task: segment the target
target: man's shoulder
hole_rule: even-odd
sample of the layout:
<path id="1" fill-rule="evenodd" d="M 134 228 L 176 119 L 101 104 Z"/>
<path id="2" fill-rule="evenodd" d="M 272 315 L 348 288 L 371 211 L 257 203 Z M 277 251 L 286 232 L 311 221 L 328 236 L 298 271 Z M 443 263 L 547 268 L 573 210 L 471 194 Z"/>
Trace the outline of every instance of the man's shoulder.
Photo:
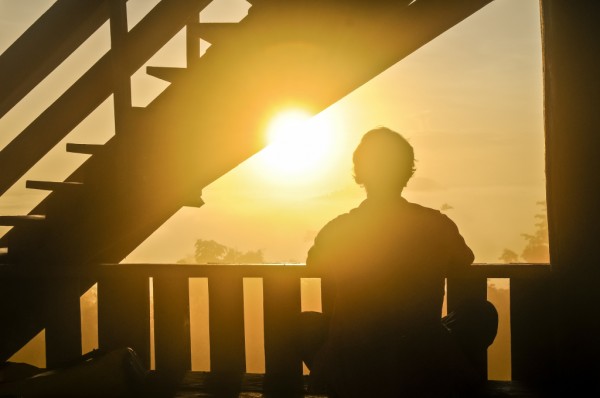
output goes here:
<path id="1" fill-rule="evenodd" d="M 448 216 L 442 213 L 440 210 L 429 207 L 424 206 L 416 203 L 406 201 L 406 206 L 409 212 L 415 213 L 417 214 L 442 220 L 449 220 Z"/>

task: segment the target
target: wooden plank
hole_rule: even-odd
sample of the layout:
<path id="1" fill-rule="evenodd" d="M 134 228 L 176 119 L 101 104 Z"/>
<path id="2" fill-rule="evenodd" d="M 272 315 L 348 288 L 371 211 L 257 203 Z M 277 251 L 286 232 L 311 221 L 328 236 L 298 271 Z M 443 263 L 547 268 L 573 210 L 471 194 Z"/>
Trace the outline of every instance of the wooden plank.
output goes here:
<path id="1" fill-rule="evenodd" d="M 98 285 L 98 336 L 100 349 L 111 350 L 126 347 L 132 348 L 137 354 L 145 366 L 149 369 L 150 365 L 150 320 L 149 281 L 147 277 L 131 276 L 120 276 L 114 278 L 106 277 L 99 280 Z"/>
<path id="2" fill-rule="evenodd" d="M 224 39 L 232 34 L 235 34 L 236 29 L 239 29 L 240 23 L 193 23 L 188 25 L 188 36 L 203 40 L 215 44 L 219 43 L 219 39 Z"/>
<path id="3" fill-rule="evenodd" d="M 75 153 L 93 155 L 99 153 L 104 147 L 104 145 L 94 144 L 66 143 L 66 151 L 70 153 Z"/>
<path id="4" fill-rule="evenodd" d="M 600 25 L 598 21 L 600 1 L 577 1 L 541 0 L 544 83 L 544 108 L 546 152 L 547 193 L 550 253 L 552 263 L 558 274 L 555 291 L 557 295 L 554 311 L 556 321 L 558 344 L 557 380 L 569 388 L 569 395 L 598 395 L 598 376 L 600 372 L 600 318 L 597 313 L 600 300 L 600 283 L 598 239 L 600 235 L 600 194 L 599 181 L 600 157 L 597 149 L 600 145 L 600 113 L 598 107 L 600 88 L 599 72 L 600 68 Z M 586 394 L 576 394 L 571 386 L 575 387 Z"/>
<path id="5" fill-rule="evenodd" d="M 146 69 L 146 73 L 149 75 L 171 83 L 172 82 L 180 78 L 187 70 L 187 68 L 171 67 L 147 66 Z"/>
<path id="6" fill-rule="evenodd" d="M 210 366 L 212 372 L 223 373 L 245 373 L 245 344 L 244 321 L 243 290 L 243 280 L 241 276 L 219 275 L 208 278 L 209 302 L 209 328 L 210 350 Z"/>
<path id="7" fill-rule="evenodd" d="M 50 307 L 47 313 L 47 318 L 45 326 L 46 352 L 46 363 L 48 368 L 58 367 L 78 359 L 82 353 L 80 299 L 80 294 L 78 280 L 71 278 L 62 278 L 57 280 L 50 287 L 51 290 L 47 292 L 48 296 L 46 301 Z"/>
<path id="8" fill-rule="evenodd" d="M 479 301 L 482 300 L 487 300 L 487 279 L 479 277 L 465 277 L 461 278 L 456 277 L 447 279 L 447 302 L 448 314 L 460 307 L 463 302 L 471 300 Z M 473 362 L 482 379 L 487 379 L 487 350 L 483 350 L 478 353 L 470 353 Z"/>
<path id="9" fill-rule="evenodd" d="M 302 362 L 299 346 L 298 325 L 301 308 L 301 292 L 300 279 L 295 276 L 266 276 L 263 281 L 264 314 L 265 378 L 265 389 L 273 391 L 301 390 Z"/>
<path id="10" fill-rule="evenodd" d="M 128 263 L 126 268 L 120 264 L 107 264 L 91 265 L 80 272 L 89 275 L 105 276 L 134 275 L 150 277 L 168 276 L 205 277 L 217 277 L 221 275 L 237 275 L 241 277 L 263 277 L 269 275 L 294 275 L 299 278 L 320 278 L 324 276 L 318 271 L 308 268 L 303 264 L 193 264 L 161 263 L 157 264 L 145 263 Z M 488 271 L 487 264 L 471 274 L 477 278 L 483 279 L 490 278 L 523 278 L 527 279 L 552 278 L 555 274 L 548 266 L 540 265 L 528 265 L 503 267 L 502 265 L 494 265 L 492 270 Z M 70 269 L 66 270 L 52 270 L 49 276 L 53 277 L 58 274 L 69 275 L 79 275 L 77 269 Z M 17 275 L 24 278 L 34 277 L 35 278 L 44 277 L 46 270 L 40 269 L 35 274 L 25 273 Z M 461 279 L 457 277 L 451 279 Z"/>
<path id="11" fill-rule="evenodd" d="M 190 207 L 198 208 L 202 207 L 205 203 L 202 199 L 201 197 L 195 197 L 187 200 L 183 203 L 183 206 Z"/>
<path id="12" fill-rule="evenodd" d="M 76 190 L 80 188 L 83 184 L 79 182 L 66 182 L 48 181 L 26 180 L 26 188 L 40 190 L 57 191 Z"/>
<path id="13" fill-rule="evenodd" d="M 198 14 L 192 15 L 188 22 L 186 26 L 186 57 L 187 67 L 190 67 L 198 62 L 200 58 L 200 39 L 193 34 L 191 25 L 198 24 L 200 20 L 200 16 L 198 12 Z"/>
<path id="14" fill-rule="evenodd" d="M 112 64 L 113 97 L 114 105 L 115 131 L 116 135 L 127 132 L 129 111 L 131 107 L 131 86 L 130 77 L 131 73 L 128 69 L 129 59 L 127 46 L 128 34 L 126 4 L 126 0 L 109 0 L 110 16 L 110 32 L 111 42 Z"/>
<path id="15" fill-rule="evenodd" d="M 0 216 L 0 226 L 13 226 L 28 225 L 41 222 L 45 220 L 45 215 L 15 215 L 13 216 Z"/>
<path id="16" fill-rule="evenodd" d="M 534 279 L 512 278 L 510 284 L 511 337 L 512 379 L 534 384 L 547 385 L 554 378 L 555 354 L 555 324 L 557 316 L 554 297 L 555 293 L 555 281 L 551 279 Z"/>
<path id="17" fill-rule="evenodd" d="M 161 277 L 153 279 L 154 321 L 155 361 L 157 371 L 178 377 L 191 369 L 190 311 L 189 296 L 189 279 L 185 277 Z"/>
<path id="18" fill-rule="evenodd" d="M 111 79 L 112 61 L 113 52 L 109 51 L 76 82 L 0 152 L 0 194 L 4 193 L 11 186 L 28 170 L 98 106 L 113 93 L 113 87 Z M 148 13 L 145 18 L 130 30 L 127 49 L 129 57 L 127 68 L 130 74 L 134 73 L 157 51 L 173 37 L 186 23 L 190 14 L 200 12 L 211 0 L 172 0 L 161 2 Z"/>
<path id="19" fill-rule="evenodd" d="M 2 90 L 0 97 L 0 118 L 4 115 L 53 70 L 59 65 L 108 19 L 108 10 L 104 0 L 71 1 L 60 0 L 56 2 L 15 41 L 0 57 L 0 86 Z"/>
<path id="20" fill-rule="evenodd" d="M 334 281 L 326 278 L 321 278 L 321 293 L 322 311 L 326 316 L 331 316 L 333 311 L 335 300 L 335 286 Z"/>

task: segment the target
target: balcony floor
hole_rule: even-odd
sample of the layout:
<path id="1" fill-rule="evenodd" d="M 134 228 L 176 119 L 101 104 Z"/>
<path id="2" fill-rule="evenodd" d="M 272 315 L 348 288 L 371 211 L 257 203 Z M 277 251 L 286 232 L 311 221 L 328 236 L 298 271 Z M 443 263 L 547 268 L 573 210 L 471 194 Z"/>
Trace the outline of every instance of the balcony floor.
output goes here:
<path id="1" fill-rule="evenodd" d="M 327 398 L 327 395 L 295 394 L 291 393 L 269 394 L 264 393 L 263 388 L 264 375 L 250 374 L 245 374 L 241 380 L 228 380 L 221 378 L 216 384 L 210 373 L 202 372 L 188 372 L 180 383 L 166 390 L 163 382 L 156 380 L 149 385 L 149 396 L 184 398 L 215 398 L 219 397 L 236 398 L 271 398 L 276 397 L 295 398 Z M 486 398 L 542 398 L 543 395 L 529 389 L 517 382 L 489 381 L 484 391 L 477 397 Z"/>

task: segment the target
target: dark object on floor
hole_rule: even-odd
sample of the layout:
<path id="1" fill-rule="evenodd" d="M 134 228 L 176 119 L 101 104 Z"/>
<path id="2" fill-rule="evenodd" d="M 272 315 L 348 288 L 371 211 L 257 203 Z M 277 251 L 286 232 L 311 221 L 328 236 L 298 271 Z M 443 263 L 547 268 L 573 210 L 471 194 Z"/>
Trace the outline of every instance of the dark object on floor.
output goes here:
<path id="1" fill-rule="evenodd" d="M 147 370 L 143 368 L 135 352 L 129 348 L 124 348 L 106 353 L 83 357 L 78 363 L 62 368 L 45 371 L 22 379 L 0 384 L 0 396 L 17 396 L 21 397 L 38 396 L 118 397 L 135 396 L 142 386 L 147 374 Z"/>

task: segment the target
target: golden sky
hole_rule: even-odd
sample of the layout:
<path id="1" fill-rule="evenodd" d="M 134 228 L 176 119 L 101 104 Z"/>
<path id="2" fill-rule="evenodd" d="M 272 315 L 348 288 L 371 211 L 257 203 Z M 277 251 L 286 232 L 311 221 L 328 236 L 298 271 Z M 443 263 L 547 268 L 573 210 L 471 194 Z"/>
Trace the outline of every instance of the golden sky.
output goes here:
<path id="1" fill-rule="evenodd" d="M 533 232 L 537 203 L 545 197 L 541 48 L 538 0 L 497 0 L 350 94 L 309 122 L 313 126 L 323 126 L 317 141 L 299 158 L 309 158 L 326 148 L 305 172 L 285 172 L 286 165 L 266 162 L 267 155 L 257 155 L 206 188 L 202 194 L 206 205 L 199 209 L 184 208 L 126 259 L 133 262 L 174 262 L 193 252 L 195 239 L 213 239 L 243 251 L 261 249 L 269 261 L 303 261 L 315 234 L 329 219 L 358 205 L 364 195 L 351 179 L 351 154 L 364 132 L 381 124 L 404 134 L 415 147 L 417 170 L 405 193 L 407 199 L 435 208 L 452 207 L 445 211 L 457 224 L 480 262 L 497 262 L 504 247 L 520 252 L 525 243 L 520 234 Z M 67 154 L 64 150 L 64 142 L 104 143 L 114 134 L 111 99 L 100 107 L 6 194 L 0 200 L 0 214 L 24 214 L 45 194 L 24 190 L 24 179 L 61 179 L 85 159 L 85 155 Z M 0 148 L 4 146 L 102 55 L 110 47 L 109 30 L 105 24 L 44 82 L 0 121 Z M 0 52 L 5 49 L 53 2 L 47 0 L 0 0 Z M 245 1 L 217 0 L 201 14 L 202 21 L 238 21 L 246 15 L 248 5 Z M 145 75 L 143 67 L 132 77 L 133 105 L 145 106 L 168 84 Z M 179 33 L 147 65 L 185 66 L 184 35 Z M 128 17 L 131 28 L 156 2 L 147 0 L 128 0 Z"/>

